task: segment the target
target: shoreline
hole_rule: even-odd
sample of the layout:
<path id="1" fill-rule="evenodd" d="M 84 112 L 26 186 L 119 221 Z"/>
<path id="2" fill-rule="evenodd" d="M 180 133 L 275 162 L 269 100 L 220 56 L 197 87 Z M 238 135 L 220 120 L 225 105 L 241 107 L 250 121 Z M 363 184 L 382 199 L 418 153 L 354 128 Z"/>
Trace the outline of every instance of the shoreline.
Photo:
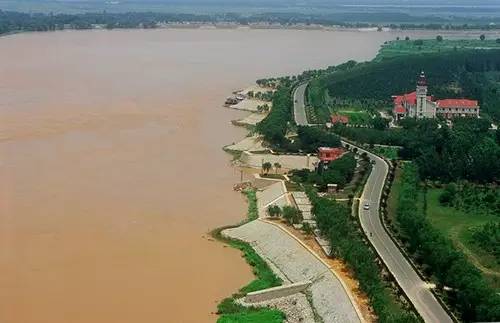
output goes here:
<path id="1" fill-rule="evenodd" d="M 260 210 L 258 206 L 258 195 L 254 195 L 255 200 L 252 200 L 244 189 L 243 194 L 247 194 L 248 212 L 247 218 L 237 224 L 229 225 L 214 229 L 209 233 L 214 239 L 225 244 L 243 251 L 243 255 L 255 273 L 255 263 L 249 261 L 245 251 L 239 246 L 233 243 L 245 244 L 245 248 L 249 248 L 267 263 L 273 273 L 282 279 L 280 286 L 286 287 L 291 284 L 301 284 L 297 279 L 289 279 L 285 267 L 279 265 L 272 258 L 272 254 L 266 253 L 258 244 L 266 244 L 265 240 L 254 237 L 248 239 L 243 237 L 252 231 L 251 226 L 261 227 L 263 231 L 270 230 L 265 227 L 270 226 L 276 228 L 277 232 L 268 236 L 269 241 L 282 240 L 286 238 L 291 239 L 296 246 L 290 250 L 299 249 L 319 264 L 307 263 L 304 268 L 322 266 L 334 277 L 326 280 L 331 282 L 336 280 L 339 285 L 334 288 L 330 287 L 332 293 L 338 293 L 336 299 L 345 297 L 352 308 L 350 311 L 346 305 L 328 306 L 316 293 L 313 300 L 311 293 L 314 288 L 288 296 L 279 296 L 270 301 L 254 304 L 258 309 L 275 308 L 287 314 L 282 322 L 322 322 L 325 318 L 331 319 L 329 312 L 333 311 L 348 321 L 371 322 L 375 321 L 375 315 L 365 295 L 360 294 L 359 283 L 349 272 L 345 264 L 338 260 L 332 259 L 327 256 L 321 246 L 312 238 L 305 235 L 299 230 L 287 227 L 282 223 L 259 217 Z M 229 298 L 232 302 L 249 304 L 242 301 L 246 293 L 242 292 L 244 287 L 217 305 L 219 309 Z M 301 303 L 295 299 L 291 303 L 288 298 L 292 296 L 299 297 L 307 296 L 308 309 L 299 309 L 295 304 Z M 223 150 L 237 158 L 246 150 L 241 151 L 235 156 L 234 151 L 228 151 L 227 147 L 234 146 L 240 142 L 224 146 Z M 296 265 L 289 268 L 305 266 L 296 259 L 290 258 L 291 263 Z M 245 125 L 232 122 L 233 126 L 245 127 Z M 257 207 L 256 214 L 252 215 L 252 207 Z M 219 319 L 225 314 L 218 311 Z M 257 112 L 250 112 L 244 119 Z M 264 293 L 268 289 L 264 288 L 260 290 Z M 250 131 L 242 141 L 249 137 Z M 255 193 L 258 189 L 250 189 Z M 228 105 L 228 109 L 235 109 Z M 244 100 L 252 100 L 250 97 Z M 233 167 L 239 166 L 233 163 Z M 258 274 L 255 279 L 259 279 Z"/>
<path id="2" fill-rule="evenodd" d="M 378 30 L 378 27 L 349 27 L 321 25 L 281 25 L 277 26 L 269 25 L 255 25 L 251 26 L 239 24 L 235 25 L 211 24 L 179 23 L 181 24 L 168 24 L 164 26 L 159 26 L 154 28 L 134 27 L 128 27 L 124 28 L 118 27 L 108 29 L 103 27 L 85 28 L 65 28 L 61 29 L 40 31 L 24 30 L 16 30 L 0 33 L 0 37 L 11 37 L 16 35 L 36 33 L 75 32 L 76 31 L 125 31 L 140 30 L 144 31 L 167 30 L 217 30 L 240 31 L 251 30 L 255 31 L 260 30 L 307 31 L 340 32 L 351 32 L 370 33 L 374 32 L 379 33 L 402 33 L 421 32 L 438 33 L 444 36 L 462 33 L 460 36 L 475 35 L 485 34 L 486 35 L 493 35 L 500 38 L 500 28 L 496 29 L 449 29 L 427 28 L 397 28 L 383 27 L 382 30 Z"/>

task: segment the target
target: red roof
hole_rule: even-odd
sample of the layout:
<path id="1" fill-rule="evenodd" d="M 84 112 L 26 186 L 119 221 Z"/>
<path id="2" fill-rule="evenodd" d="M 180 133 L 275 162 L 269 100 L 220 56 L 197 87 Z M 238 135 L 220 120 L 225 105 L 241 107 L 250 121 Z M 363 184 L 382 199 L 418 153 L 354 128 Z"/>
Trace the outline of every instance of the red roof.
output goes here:
<path id="1" fill-rule="evenodd" d="M 347 124 L 349 120 L 350 119 L 346 116 L 342 115 L 332 115 L 331 117 L 331 121 L 333 124 L 338 123 L 342 123 Z"/>
<path id="2" fill-rule="evenodd" d="M 341 148 L 323 147 L 319 147 L 318 150 L 318 156 L 321 161 L 327 162 L 335 160 L 342 156 L 345 151 Z"/>
<path id="3" fill-rule="evenodd" d="M 406 113 L 406 110 L 402 105 L 398 104 L 400 105 L 396 105 L 394 111 L 394 112 L 398 114 L 402 114 Z"/>
<path id="4" fill-rule="evenodd" d="M 476 100 L 464 99 L 442 99 L 444 100 L 439 100 L 436 102 L 438 107 L 443 108 L 477 108 L 478 106 L 478 101 Z"/>

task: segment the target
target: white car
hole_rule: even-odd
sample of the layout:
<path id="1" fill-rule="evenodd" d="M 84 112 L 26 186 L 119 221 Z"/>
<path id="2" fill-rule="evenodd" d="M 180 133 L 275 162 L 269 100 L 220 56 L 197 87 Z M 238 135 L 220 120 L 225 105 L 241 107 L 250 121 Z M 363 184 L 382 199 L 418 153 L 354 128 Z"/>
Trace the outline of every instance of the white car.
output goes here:
<path id="1" fill-rule="evenodd" d="M 370 206 L 369 207 L 369 203 L 365 203 L 363 207 L 364 210 L 369 210 Z"/>

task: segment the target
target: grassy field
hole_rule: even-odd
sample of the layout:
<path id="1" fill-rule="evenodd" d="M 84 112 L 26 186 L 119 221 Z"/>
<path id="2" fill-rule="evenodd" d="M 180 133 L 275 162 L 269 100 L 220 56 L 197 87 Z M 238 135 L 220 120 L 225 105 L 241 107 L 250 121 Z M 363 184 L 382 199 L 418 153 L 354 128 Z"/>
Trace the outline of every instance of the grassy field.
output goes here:
<path id="1" fill-rule="evenodd" d="M 494 288 L 500 289 L 500 266 L 496 261 L 493 256 L 485 252 L 472 243 L 472 234 L 474 229 L 481 226 L 490 221 L 495 219 L 491 216 L 471 213 L 467 213 L 448 207 L 441 206 L 439 202 L 439 197 L 443 189 L 429 189 L 427 193 L 427 215 L 430 222 L 434 226 L 453 241 L 455 245 L 463 251 L 474 265 L 483 272 L 485 276 Z"/>
<path id="2" fill-rule="evenodd" d="M 416 42 L 415 40 L 398 40 L 389 42 L 383 45 L 376 58 L 376 60 L 393 57 L 412 54 L 421 53 L 420 54 L 441 52 L 465 49 L 496 49 L 500 48 L 500 44 L 493 39 L 487 39 L 483 41 L 479 39 L 468 39 L 452 40 L 445 39 L 442 41 L 438 41 L 435 39 L 430 39 L 426 40 L 420 40 Z"/>
<path id="3" fill-rule="evenodd" d="M 369 123 L 372 118 L 370 114 L 366 111 L 362 110 L 339 110 L 334 112 L 338 114 L 346 116 L 349 118 L 349 124 L 354 125 L 365 125 L 369 124 Z"/>

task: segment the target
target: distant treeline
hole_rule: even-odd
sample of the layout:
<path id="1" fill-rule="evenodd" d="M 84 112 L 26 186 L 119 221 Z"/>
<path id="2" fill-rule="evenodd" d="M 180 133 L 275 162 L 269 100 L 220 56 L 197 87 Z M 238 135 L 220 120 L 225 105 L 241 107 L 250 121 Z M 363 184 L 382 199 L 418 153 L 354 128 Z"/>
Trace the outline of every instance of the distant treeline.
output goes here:
<path id="1" fill-rule="evenodd" d="M 0 10 L 0 34 L 24 31 L 50 31 L 64 29 L 90 29 L 99 26 L 107 28 L 157 28 L 163 23 L 232 23 L 243 25 L 262 23 L 276 24 L 285 26 L 296 25 L 314 25 L 352 27 L 358 28 L 369 27 L 388 27 L 404 29 L 444 29 L 449 30 L 458 29 L 498 29 L 500 25 L 500 18 L 494 18 L 498 21 L 486 21 L 472 18 L 458 21 L 438 19 L 434 17 L 416 17 L 401 13 L 344 13 L 320 15 L 312 15 L 297 13 L 262 13 L 246 15 L 234 13 L 208 14 L 195 14 L 146 12 L 111 13 L 107 12 L 74 14 L 44 14 L 40 13 L 32 14 Z"/>

